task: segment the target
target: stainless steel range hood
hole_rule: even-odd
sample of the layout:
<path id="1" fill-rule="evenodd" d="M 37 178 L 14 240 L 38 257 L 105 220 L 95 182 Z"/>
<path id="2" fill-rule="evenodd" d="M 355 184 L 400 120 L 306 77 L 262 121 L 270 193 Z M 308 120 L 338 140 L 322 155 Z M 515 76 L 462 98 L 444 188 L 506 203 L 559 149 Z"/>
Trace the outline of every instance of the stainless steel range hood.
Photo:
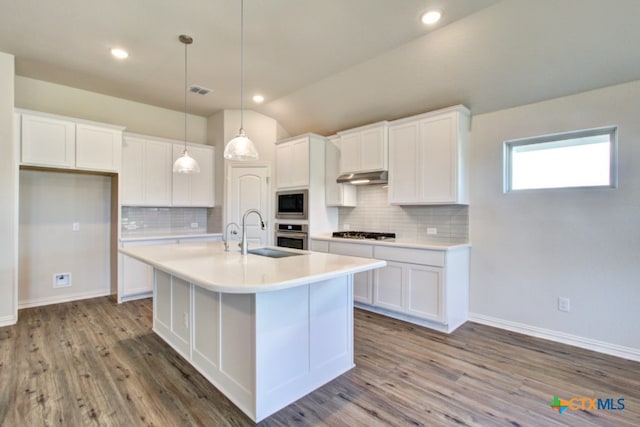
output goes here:
<path id="1" fill-rule="evenodd" d="M 340 175 L 337 179 L 337 183 L 347 183 L 357 185 L 384 184 L 387 184 L 388 180 L 388 171 L 376 171 L 374 172 L 369 172 L 355 173 Z"/>

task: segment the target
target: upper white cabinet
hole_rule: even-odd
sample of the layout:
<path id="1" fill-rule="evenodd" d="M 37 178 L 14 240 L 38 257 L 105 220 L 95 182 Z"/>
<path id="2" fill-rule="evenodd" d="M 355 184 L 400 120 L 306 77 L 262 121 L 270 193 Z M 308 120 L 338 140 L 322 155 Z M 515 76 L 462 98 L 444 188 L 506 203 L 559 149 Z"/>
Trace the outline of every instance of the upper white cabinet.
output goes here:
<path id="1" fill-rule="evenodd" d="M 340 174 L 382 170 L 387 170 L 388 166 L 388 133 L 387 122 L 385 121 L 343 131 L 337 133 L 340 138 Z"/>
<path id="2" fill-rule="evenodd" d="M 121 181 L 121 204 L 137 206 L 170 206 L 172 193 L 172 151 L 173 145 L 168 143 L 145 138 L 141 138 L 126 135 L 123 142 L 123 151 Z"/>
<path id="3" fill-rule="evenodd" d="M 122 167 L 120 192 L 122 205 L 131 206 L 150 206 L 163 207 L 176 206 L 209 207 L 214 206 L 214 147 L 198 144 L 188 144 L 188 153 L 199 163 L 200 173 L 194 174 L 174 174 L 172 170 L 174 161 L 183 154 L 184 144 L 160 138 L 134 134 L 127 134 L 124 138 L 122 153 Z"/>
<path id="4" fill-rule="evenodd" d="M 76 126 L 76 168 L 86 170 L 120 171 L 121 167 L 122 130 L 116 130 L 108 128 L 85 124 L 78 123 Z"/>
<path id="5" fill-rule="evenodd" d="M 356 189 L 354 185 L 348 184 L 338 184 L 336 180 L 339 175 L 340 150 L 339 147 L 339 137 L 330 137 L 326 145 L 325 160 L 326 160 L 325 171 L 325 202 L 327 206 L 335 206 L 356 207 Z"/>
<path id="6" fill-rule="evenodd" d="M 276 185 L 277 189 L 296 188 L 309 186 L 309 136 L 302 137 L 277 143 L 276 148 L 276 162 L 277 172 Z"/>
<path id="7" fill-rule="evenodd" d="M 414 204 L 468 204 L 467 161 L 467 149 L 469 130 L 469 110 L 462 106 L 457 106 L 441 110 L 391 122 L 389 126 L 389 200 L 391 204 L 407 205 Z"/>
<path id="8" fill-rule="evenodd" d="M 197 161 L 200 169 L 200 173 L 192 174 L 173 174 L 172 206 L 189 206 L 210 207 L 214 207 L 214 147 L 204 145 L 188 144 L 187 148 L 189 155 Z M 173 144 L 173 158 L 171 164 L 182 155 L 184 148 L 184 144 Z"/>
<path id="9" fill-rule="evenodd" d="M 119 172 L 120 166 L 123 127 L 76 121 L 70 119 L 38 113 L 21 112 L 21 164 L 35 166 L 110 172 Z"/>

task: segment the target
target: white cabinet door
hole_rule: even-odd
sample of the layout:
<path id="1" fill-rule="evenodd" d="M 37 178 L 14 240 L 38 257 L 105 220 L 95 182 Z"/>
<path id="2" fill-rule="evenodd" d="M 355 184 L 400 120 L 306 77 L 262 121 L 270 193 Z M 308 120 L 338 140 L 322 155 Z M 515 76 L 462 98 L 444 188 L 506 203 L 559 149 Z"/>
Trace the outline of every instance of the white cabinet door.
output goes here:
<path id="1" fill-rule="evenodd" d="M 457 124 L 456 113 L 449 113 L 442 116 L 430 118 L 420 122 L 420 128 L 422 147 L 422 151 L 419 156 L 421 161 L 421 174 L 418 178 L 422 186 L 421 201 L 429 203 L 448 203 L 457 201 L 457 178 L 458 150 L 456 124 Z"/>
<path id="2" fill-rule="evenodd" d="M 396 311 L 404 311 L 405 304 L 406 280 L 403 264 L 391 261 L 387 261 L 387 266 L 376 270 L 374 284 L 374 305 L 384 308 Z"/>
<path id="3" fill-rule="evenodd" d="M 341 206 L 356 207 L 356 190 L 354 185 L 346 184 L 338 184 L 336 180 L 339 175 L 340 150 L 338 146 L 338 142 L 334 139 L 326 143 L 325 160 L 325 202 L 326 206 Z"/>
<path id="4" fill-rule="evenodd" d="M 340 137 L 340 150 L 341 154 L 340 159 L 340 172 L 341 174 L 359 171 L 361 167 L 361 136 L 358 132 L 353 134 L 345 135 Z"/>
<path id="5" fill-rule="evenodd" d="M 188 144 L 188 153 L 197 161 L 200 168 L 200 173 L 194 174 L 182 174 L 174 173 L 172 178 L 173 182 L 172 201 L 172 206 L 190 206 L 213 207 L 214 203 L 213 160 L 213 147 L 201 145 Z M 185 145 L 173 144 L 173 157 L 172 164 L 182 155 Z"/>
<path id="6" fill-rule="evenodd" d="M 122 157 L 121 188 L 122 205 L 137 206 L 171 206 L 172 176 L 172 144 L 128 136 L 123 141 Z"/>
<path id="7" fill-rule="evenodd" d="M 419 156 L 420 150 L 419 131 L 420 127 L 418 122 L 411 122 L 397 126 L 391 126 L 389 130 L 389 198 L 391 202 L 401 203 L 420 202 L 421 188 L 419 181 L 420 169 L 421 169 Z"/>
<path id="8" fill-rule="evenodd" d="M 361 161 L 360 170 L 366 171 L 373 170 L 387 170 L 387 138 L 385 134 L 387 131 L 386 127 L 378 127 L 371 129 L 365 130 L 361 132 L 361 138 L 360 157 Z"/>
<path id="9" fill-rule="evenodd" d="M 78 123 L 76 126 L 76 160 L 75 165 L 77 169 L 116 172 L 120 171 L 122 143 L 122 131 L 85 124 Z"/>
<path id="10" fill-rule="evenodd" d="M 309 187 L 309 138 L 305 137 L 299 139 L 276 144 L 277 189 L 304 187 Z"/>
<path id="11" fill-rule="evenodd" d="M 193 145 L 189 145 L 188 149 L 191 156 L 198 162 L 200 169 L 200 173 L 190 175 L 191 179 L 191 184 L 190 188 L 191 196 L 191 206 L 214 207 L 214 147 L 201 147 Z"/>
<path id="12" fill-rule="evenodd" d="M 369 304 L 373 304 L 373 276 L 371 271 L 367 271 L 354 274 L 354 300 L 362 303 Z M 369 258 L 373 257 L 373 249 L 371 245 L 358 244 L 354 244 L 343 242 L 330 242 L 329 247 L 329 252 L 335 254 L 351 256 L 355 256 Z"/>
<path id="13" fill-rule="evenodd" d="M 153 268 L 147 264 L 125 255 L 122 255 L 123 281 L 123 296 L 129 296 L 139 294 L 150 293 L 153 289 Z"/>
<path id="14" fill-rule="evenodd" d="M 407 264 L 406 269 L 408 277 L 407 282 L 407 301 L 406 312 L 417 317 L 440 322 L 445 322 L 445 300 L 443 280 L 443 268 Z"/>
<path id="15" fill-rule="evenodd" d="M 143 179 L 144 186 L 143 201 L 142 205 L 153 206 L 171 206 L 172 184 L 172 145 L 167 143 L 148 140 L 145 140 L 145 147 L 144 158 L 142 167 L 144 172 Z"/>
<path id="16" fill-rule="evenodd" d="M 138 205 L 143 204 L 144 198 L 144 174 L 145 152 L 145 141 L 139 138 L 125 137 L 123 141 L 122 158 L 122 170 L 120 176 L 120 196 L 122 205 Z"/>
<path id="17" fill-rule="evenodd" d="M 374 124 L 352 129 L 338 133 L 340 137 L 340 149 L 341 153 L 340 162 L 340 174 L 348 173 L 384 170 L 388 169 L 388 151 L 387 122 L 380 122 Z"/>
<path id="18" fill-rule="evenodd" d="M 73 168 L 75 165 L 75 123 L 70 121 L 61 120 L 52 118 L 22 114 L 21 164 L 41 166 L 49 166 L 59 168 Z"/>

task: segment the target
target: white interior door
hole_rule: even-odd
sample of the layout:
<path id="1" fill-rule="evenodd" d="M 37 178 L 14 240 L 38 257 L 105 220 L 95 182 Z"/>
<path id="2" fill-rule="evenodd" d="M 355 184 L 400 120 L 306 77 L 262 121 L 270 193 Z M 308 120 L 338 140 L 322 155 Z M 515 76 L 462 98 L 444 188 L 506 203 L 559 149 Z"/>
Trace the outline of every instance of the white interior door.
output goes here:
<path id="1" fill-rule="evenodd" d="M 241 226 L 243 214 L 250 209 L 258 209 L 261 213 L 266 225 L 265 231 L 261 229 L 259 219 L 256 214 L 251 214 L 247 217 L 246 226 L 247 238 L 250 243 L 256 243 L 264 245 L 270 244 L 271 240 L 270 207 L 270 184 L 269 180 L 270 172 L 269 165 L 247 165 L 232 164 L 228 166 L 226 222 L 224 226 L 230 222 L 235 222 Z M 240 238 L 240 233 L 235 237 Z"/>

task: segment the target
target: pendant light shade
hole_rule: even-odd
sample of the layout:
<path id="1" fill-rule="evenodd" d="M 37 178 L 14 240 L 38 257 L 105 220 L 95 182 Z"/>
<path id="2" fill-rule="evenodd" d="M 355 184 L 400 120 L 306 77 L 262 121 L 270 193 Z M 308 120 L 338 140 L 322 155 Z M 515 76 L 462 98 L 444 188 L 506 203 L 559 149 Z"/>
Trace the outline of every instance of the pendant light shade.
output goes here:
<path id="1" fill-rule="evenodd" d="M 187 95 L 188 91 L 187 82 L 187 46 L 193 43 L 193 39 L 189 36 L 185 35 L 179 35 L 179 41 L 185 45 L 184 68 L 185 70 L 184 75 L 185 79 L 184 84 L 184 148 L 182 156 L 176 160 L 173 166 L 173 172 L 185 174 L 198 173 L 201 171 L 196 160 L 189 155 L 187 149 Z"/>
<path id="2" fill-rule="evenodd" d="M 230 140 L 226 146 L 224 152 L 224 158 L 230 160 L 249 161 L 258 159 L 258 153 L 252 141 L 247 137 L 243 128 L 244 76 L 244 0 L 241 0 L 241 38 L 240 49 L 241 47 L 240 58 L 240 128 L 237 136 Z"/>

